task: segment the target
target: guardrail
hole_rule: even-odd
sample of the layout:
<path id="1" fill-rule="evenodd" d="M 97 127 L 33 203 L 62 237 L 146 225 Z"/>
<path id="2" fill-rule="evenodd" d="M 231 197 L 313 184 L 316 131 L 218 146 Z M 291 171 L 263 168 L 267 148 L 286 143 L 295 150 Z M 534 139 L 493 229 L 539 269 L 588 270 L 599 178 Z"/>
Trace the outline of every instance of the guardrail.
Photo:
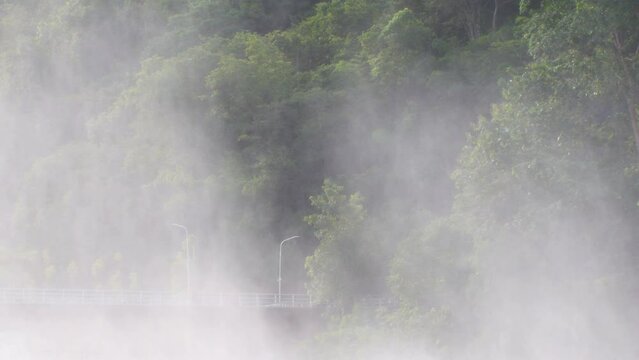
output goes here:
<path id="1" fill-rule="evenodd" d="M 185 306 L 218 307 L 269 308 L 310 308 L 316 305 L 307 294 L 284 294 L 280 295 L 269 293 L 239 293 L 235 294 L 225 293 L 195 293 L 190 297 L 183 293 L 175 293 L 167 291 L 132 290 L 67 289 L 4 288 L 0 288 L 0 305 L 87 305 L 110 306 Z"/>

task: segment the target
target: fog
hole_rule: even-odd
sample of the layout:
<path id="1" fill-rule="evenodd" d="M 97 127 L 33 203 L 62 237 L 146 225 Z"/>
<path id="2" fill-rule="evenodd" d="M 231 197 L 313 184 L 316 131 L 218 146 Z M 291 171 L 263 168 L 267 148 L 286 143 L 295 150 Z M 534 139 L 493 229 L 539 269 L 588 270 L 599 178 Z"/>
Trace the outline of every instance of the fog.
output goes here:
<path id="1" fill-rule="evenodd" d="M 0 359 L 364 359 L 491 360 L 522 359 L 637 359 L 639 314 L 634 303 L 639 295 L 636 236 L 639 212 L 638 137 L 632 138 L 637 119 L 637 15 L 632 1 L 513 1 L 373 1 L 73 0 L 0 0 L 0 324 Z"/>

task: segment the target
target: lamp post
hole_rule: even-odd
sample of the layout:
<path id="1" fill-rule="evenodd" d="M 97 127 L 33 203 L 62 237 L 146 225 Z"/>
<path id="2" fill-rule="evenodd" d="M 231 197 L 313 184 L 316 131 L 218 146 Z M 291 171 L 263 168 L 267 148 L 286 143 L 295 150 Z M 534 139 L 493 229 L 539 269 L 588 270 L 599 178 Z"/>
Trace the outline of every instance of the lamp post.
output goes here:
<path id="1" fill-rule="evenodd" d="M 191 288 L 190 265 L 190 252 L 189 235 L 187 227 L 176 223 L 174 223 L 170 225 L 173 226 L 180 228 L 185 232 L 186 250 L 186 270 L 187 292 L 187 297 L 190 302 L 191 292 Z"/>
<path id="2" fill-rule="evenodd" d="M 298 238 L 300 238 L 300 236 L 292 236 L 281 241 L 279 249 L 279 261 L 278 282 L 278 303 L 281 303 L 281 297 L 282 277 L 282 248 L 284 243 L 291 240 Z"/>

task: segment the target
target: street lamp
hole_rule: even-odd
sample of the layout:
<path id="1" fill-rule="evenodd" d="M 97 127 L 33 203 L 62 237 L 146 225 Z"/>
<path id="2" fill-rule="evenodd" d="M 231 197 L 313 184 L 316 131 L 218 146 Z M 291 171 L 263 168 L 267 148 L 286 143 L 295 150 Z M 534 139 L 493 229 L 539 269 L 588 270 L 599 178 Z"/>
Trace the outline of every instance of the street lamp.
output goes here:
<path id="1" fill-rule="evenodd" d="M 190 252 L 189 235 L 187 227 L 176 223 L 174 223 L 170 225 L 173 226 L 180 228 L 185 231 L 186 251 L 186 269 L 187 291 L 187 296 L 190 300 L 191 293 L 190 262 Z"/>
<path id="2" fill-rule="evenodd" d="M 278 282 L 278 303 L 281 303 L 281 295 L 282 275 L 282 248 L 284 243 L 290 240 L 297 239 L 295 238 L 300 238 L 300 236 L 292 236 L 281 241 L 279 249 L 279 261 Z"/>

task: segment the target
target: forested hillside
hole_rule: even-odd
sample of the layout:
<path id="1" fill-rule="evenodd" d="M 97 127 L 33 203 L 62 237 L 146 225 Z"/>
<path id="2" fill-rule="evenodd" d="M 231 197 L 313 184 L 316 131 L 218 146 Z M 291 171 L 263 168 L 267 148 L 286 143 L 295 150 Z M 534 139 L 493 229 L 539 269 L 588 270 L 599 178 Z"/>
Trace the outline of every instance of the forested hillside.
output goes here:
<path id="1" fill-rule="evenodd" d="M 639 349 L 628 334 L 637 333 L 639 316 L 633 302 L 639 295 L 639 0 L 1 0 L 0 7 L 0 171 L 3 187 L 0 203 L 0 286 L 26 287 L 170 288 L 176 291 L 184 288 L 185 243 L 172 222 L 187 225 L 193 247 L 194 284 L 203 289 L 275 290 L 279 241 L 295 234 L 302 238 L 287 245 L 285 288 L 305 292 L 325 303 L 333 325 L 309 347 L 308 359 L 365 358 L 371 353 L 408 351 L 450 358 L 577 359 L 609 359 L 612 347 L 620 359 L 637 358 Z M 370 296 L 394 299 L 393 305 L 374 311 L 359 305 Z"/>

